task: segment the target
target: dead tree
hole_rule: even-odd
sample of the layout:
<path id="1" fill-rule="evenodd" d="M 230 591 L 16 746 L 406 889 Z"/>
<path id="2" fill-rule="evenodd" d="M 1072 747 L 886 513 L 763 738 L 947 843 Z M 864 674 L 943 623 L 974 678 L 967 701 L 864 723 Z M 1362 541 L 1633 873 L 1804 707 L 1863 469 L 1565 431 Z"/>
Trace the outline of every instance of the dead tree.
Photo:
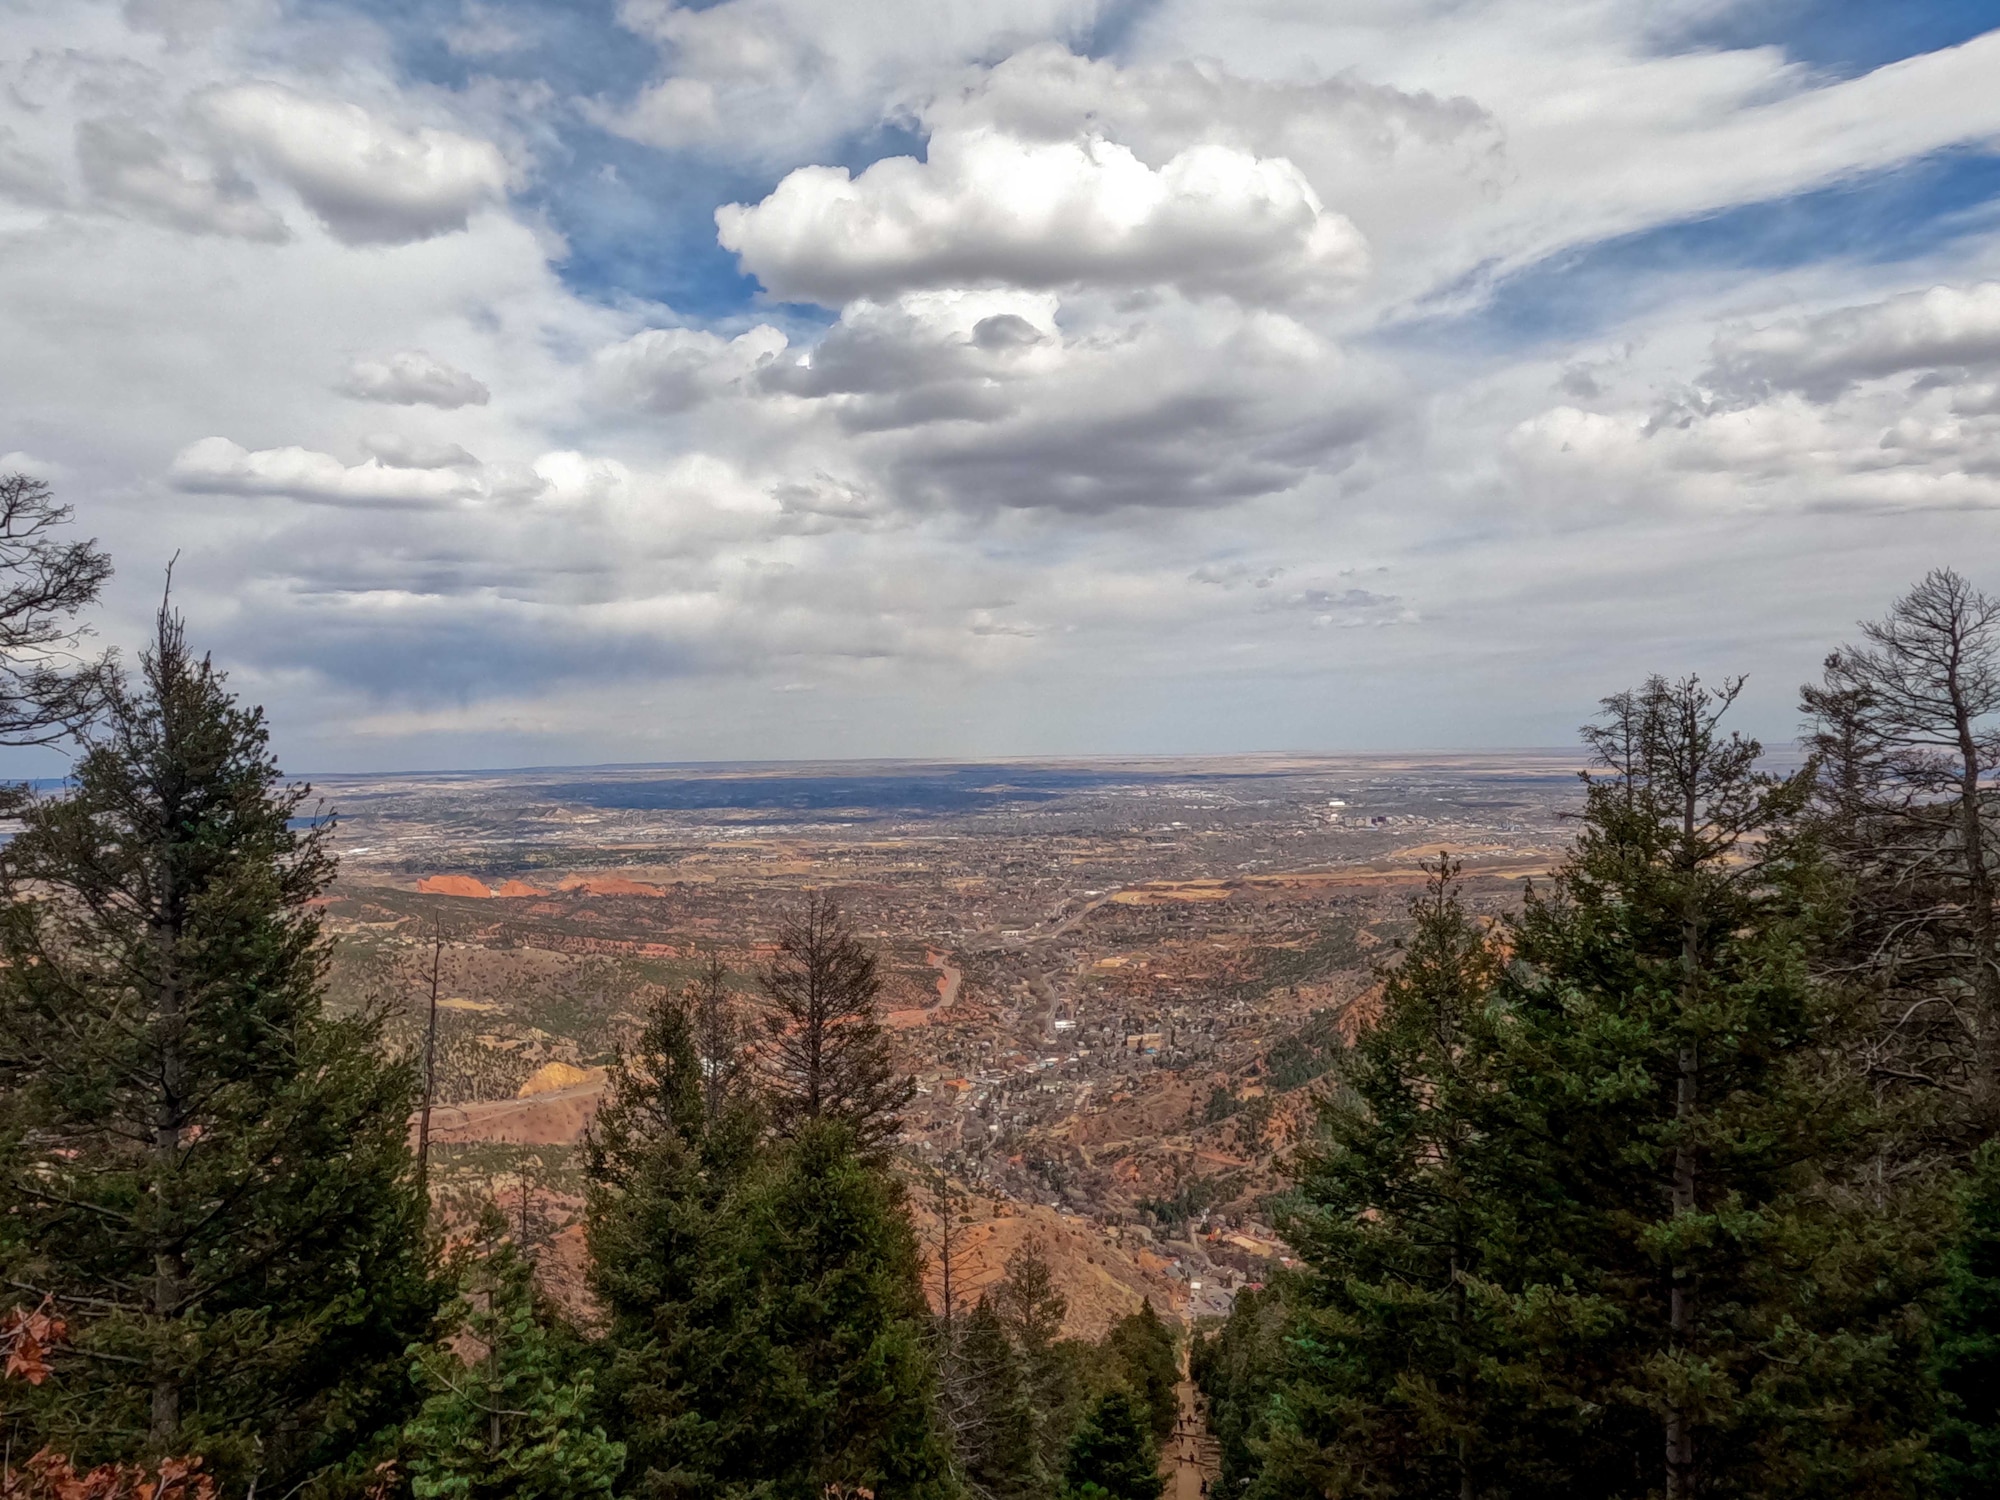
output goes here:
<path id="1" fill-rule="evenodd" d="M 1952 570 L 1938 570 L 1897 601 L 1884 619 L 1862 625 L 1863 643 L 1828 657 L 1821 682 L 1802 688 L 1808 742 L 1818 761 L 1814 828 L 1847 879 L 1848 921 L 1832 963 L 1837 976 L 1873 995 L 1883 1014 L 1870 1068 L 1884 1086 L 1939 1090 L 1961 1099 L 1975 1139 L 2000 1131 L 2000 917 L 1994 908 L 2000 869 L 1992 779 L 2000 760 L 2000 601 L 1983 595 Z"/>
<path id="2" fill-rule="evenodd" d="M 72 508 L 55 502 L 46 482 L 22 473 L 0 474 L 0 744 L 45 745 L 67 738 L 95 715 L 102 703 L 111 658 L 85 659 L 76 650 L 89 632 L 74 622 L 76 614 L 97 599 L 112 571 L 110 559 L 94 540 L 62 541 L 54 534 L 72 518 Z"/>

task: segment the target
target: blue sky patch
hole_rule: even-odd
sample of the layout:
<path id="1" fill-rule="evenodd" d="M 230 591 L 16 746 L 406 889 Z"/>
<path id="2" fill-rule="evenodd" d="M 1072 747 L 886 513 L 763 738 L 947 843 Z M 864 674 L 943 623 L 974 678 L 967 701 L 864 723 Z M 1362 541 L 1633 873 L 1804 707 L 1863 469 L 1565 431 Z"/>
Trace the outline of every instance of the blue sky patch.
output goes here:
<path id="1" fill-rule="evenodd" d="M 1480 309 L 1466 316 L 1416 317 L 1392 326 L 1384 341 L 1401 346 L 1433 346 L 1499 352 L 1585 340 L 1683 295 L 1691 278 L 1775 271 L 1840 260 L 1882 265 L 1930 254 L 1959 237 L 1992 232 L 2000 215 L 2000 153 L 1959 147 L 1836 185 L 1653 227 L 1561 253 L 1499 280 Z"/>
<path id="2" fill-rule="evenodd" d="M 2000 26 L 2000 6 L 1993 0 L 1749 0 L 1733 5 L 1660 36 L 1659 41 L 1669 51 L 1777 46 L 1791 59 L 1834 77 L 1856 76 L 1906 58 L 1959 44 Z"/>

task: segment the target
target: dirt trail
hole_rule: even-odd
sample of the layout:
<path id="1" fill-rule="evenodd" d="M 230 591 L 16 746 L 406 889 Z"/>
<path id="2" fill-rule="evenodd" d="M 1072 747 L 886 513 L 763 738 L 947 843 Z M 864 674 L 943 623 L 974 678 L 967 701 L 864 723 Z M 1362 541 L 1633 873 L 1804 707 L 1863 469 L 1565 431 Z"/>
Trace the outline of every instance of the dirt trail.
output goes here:
<path id="1" fill-rule="evenodd" d="M 936 987 L 939 998 L 933 1010 L 937 1012 L 946 1012 L 957 1003 L 961 989 L 963 977 L 962 969 L 952 964 L 949 955 L 930 950 L 926 954 L 926 962 L 940 972 Z"/>
<path id="2" fill-rule="evenodd" d="M 1185 1380 L 1176 1387 L 1180 1408 L 1175 1428 L 1162 1453 L 1162 1470 L 1168 1480 L 1162 1500 L 1204 1500 L 1208 1489 L 1219 1474 L 1219 1446 L 1208 1430 L 1204 1403 L 1193 1383 Z"/>

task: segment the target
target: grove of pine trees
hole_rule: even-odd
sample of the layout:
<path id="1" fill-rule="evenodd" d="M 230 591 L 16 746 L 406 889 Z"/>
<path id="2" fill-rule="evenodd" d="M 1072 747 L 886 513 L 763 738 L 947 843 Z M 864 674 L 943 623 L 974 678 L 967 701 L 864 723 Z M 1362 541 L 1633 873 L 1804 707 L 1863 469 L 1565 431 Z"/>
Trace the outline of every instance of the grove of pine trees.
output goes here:
<path id="1" fill-rule="evenodd" d="M 1996 1258 L 2000 1005 L 1994 881 L 2000 856 L 2000 607 L 1948 571 L 1925 579 L 1803 691 L 1806 762 L 1788 775 L 1764 770 L 1761 747 L 1725 727 L 1739 685 L 1657 679 L 1610 698 L 1583 734 L 1594 759 L 1571 855 L 1512 915 L 1492 921 L 1468 912 L 1450 859 L 1435 864 L 1374 1016 L 1321 1096 L 1318 1128 L 1297 1156 L 1284 1225 L 1301 1263 L 1198 1342 L 1193 1366 L 1213 1405 L 1227 1496 L 1596 1497 L 1964 1496 L 2000 1494 L 2000 1267 Z"/>
<path id="2" fill-rule="evenodd" d="M 277 767 L 261 712 L 241 706 L 167 604 L 134 671 L 82 653 L 78 621 L 110 570 L 96 544 L 59 539 L 69 514 L 33 479 L 0 479 L 0 742 L 76 746 L 62 787 L 5 794 L 18 831 L 0 849 L 0 1487 L 9 1498 L 491 1500 L 1159 1500 L 1162 1445 L 1176 1425 L 1180 1337 L 1146 1304 L 1092 1343 L 1072 1338 L 1049 1261 L 1030 1245 L 971 1298 L 950 1265 L 956 1186 L 934 1171 L 946 1296 L 934 1311 L 895 1136 L 910 1093 L 877 1023 L 877 957 L 832 896 L 814 894 L 779 934 L 753 1017 L 719 961 L 647 1006 L 584 1150 L 590 1318 L 578 1322 L 541 1291 L 525 1214 L 443 1223 L 416 1144 L 434 1058 L 391 1045 L 380 1012 L 330 1006 L 319 902 L 333 875 L 325 816 Z M 1506 917 L 1476 914 L 1447 855 L 1433 867 L 1373 1013 L 1318 1085 L 1318 1124 L 1293 1160 L 1283 1223 L 1298 1263 L 1193 1341 L 1189 1363 L 1209 1399 L 1225 1497 L 1968 1497 L 2000 1493 L 2000 747 L 2000 608 L 1948 571 L 1928 577 L 1804 690 L 1804 764 L 1780 772 L 1728 723 L 1739 685 L 1655 679 L 1603 702 L 1570 855 Z"/>

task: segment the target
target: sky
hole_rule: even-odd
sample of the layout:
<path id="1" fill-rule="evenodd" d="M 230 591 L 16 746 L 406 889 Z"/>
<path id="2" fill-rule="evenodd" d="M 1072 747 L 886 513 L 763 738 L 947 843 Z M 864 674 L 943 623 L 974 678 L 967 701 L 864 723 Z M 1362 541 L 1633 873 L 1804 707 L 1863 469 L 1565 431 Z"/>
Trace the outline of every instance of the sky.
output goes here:
<path id="1" fill-rule="evenodd" d="M 1991 0 L 712 0 L 0 0 L 0 468 L 46 478 L 119 569 L 91 625 L 130 660 L 173 563 L 174 602 L 243 697 L 266 706 L 285 767 L 302 772 L 740 759 L 1337 751 L 1567 744 L 1598 698 L 1652 674 L 1747 675 L 1742 727 L 1784 739 L 1820 657 L 1934 566 L 2000 585 L 2000 16 Z M 11 753 L 0 773 L 51 774 L 48 755 Z"/>

